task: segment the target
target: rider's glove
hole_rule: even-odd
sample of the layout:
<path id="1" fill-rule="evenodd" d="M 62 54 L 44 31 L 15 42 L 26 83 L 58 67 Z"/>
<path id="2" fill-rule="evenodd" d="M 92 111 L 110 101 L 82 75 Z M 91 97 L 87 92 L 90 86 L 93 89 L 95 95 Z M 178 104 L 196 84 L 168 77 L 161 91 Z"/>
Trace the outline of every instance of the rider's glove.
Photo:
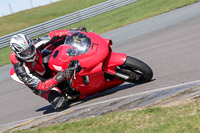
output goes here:
<path id="1" fill-rule="evenodd" d="M 73 71 L 68 69 L 65 70 L 65 71 L 57 73 L 55 77 L 55 80 L 58 82 L 62 82 L 71 78 L 73 74 Z"/>
<path id="2" fill-rule="evenodd" d="M 78 27 L 80 28 L 73 28 L 69 30 L 71 31 L 80 31 L 87 32 L 86 28 L 82 26 Z"/>
<path id="3" fill-rule="evenodd" d="M 87 32 L 86 28 L 82 26 L 81 26 L 76 30 L 80 31 Z"/>

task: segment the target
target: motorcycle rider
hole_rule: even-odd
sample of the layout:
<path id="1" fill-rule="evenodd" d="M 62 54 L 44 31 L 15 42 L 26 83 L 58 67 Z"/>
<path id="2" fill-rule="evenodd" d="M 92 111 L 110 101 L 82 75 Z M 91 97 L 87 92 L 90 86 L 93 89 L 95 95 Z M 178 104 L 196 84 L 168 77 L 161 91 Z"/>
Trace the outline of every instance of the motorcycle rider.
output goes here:
<path id="1" fill-rule="evenodd" d="M 13 64 L 15 72 L 18 78 L 35 93 L 35 94 L 40 96 L 50 102 L 57 111 L 62 110 L 65 106 L 67 102 L 66 96 L 63 95 L 60 90 L 57 86 L 62 82 L 66 80 L 69 80 L 73 74 L 72 70 L 66 69 L 65 71 L 57 73 L 55 76 L 51 75 L 50 69 L 48 67 L 48 58 L 45 62 L 45 57 L 48 57 L 49 53 L 58 46 L 64 42 L 64 39 L 68 33 L 69 30 L 56 30 L 51 32 L 47 35 L 48 36 L 38 38 L 33 41 L 30 37 L 26 35 L 20 34 L 15 35 L 11 38 L 10 43 L 12 50 L 10 57 L 11 63 Z M 35 47 L 34 43 L 36 43 L 47 37 L 51 39 L 47 42 L 47 43 L 39 45 L 40 46 Z M 86 27 L 81 27 L 77 29 L 71 29 L 73 30 L 77 30 L 86 31 Z"/>

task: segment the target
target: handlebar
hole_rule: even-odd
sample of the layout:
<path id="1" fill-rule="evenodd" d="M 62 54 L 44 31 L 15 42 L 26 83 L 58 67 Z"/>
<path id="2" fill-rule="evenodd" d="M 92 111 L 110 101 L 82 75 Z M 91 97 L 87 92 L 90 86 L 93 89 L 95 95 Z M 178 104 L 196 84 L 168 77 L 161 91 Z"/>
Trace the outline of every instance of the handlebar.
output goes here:
<path id="1" fill-rule="evenodd" d="M 74 79 L 76 79 L 75 75 L 77 71 L 77 70 L 80 66 L 80 64 L 78 60 L 72 60 L 69 64 L 68 70 L 73 71 L 75 72 L 73 72 L 74 74 Z"/>

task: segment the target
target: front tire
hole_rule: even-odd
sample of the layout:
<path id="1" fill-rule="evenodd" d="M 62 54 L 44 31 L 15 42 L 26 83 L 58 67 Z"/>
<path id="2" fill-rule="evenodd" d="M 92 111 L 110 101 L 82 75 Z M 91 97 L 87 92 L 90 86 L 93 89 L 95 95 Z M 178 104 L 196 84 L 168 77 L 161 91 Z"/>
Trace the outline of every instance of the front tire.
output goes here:
<path id="1" fill-rule="evenodd" d="M 151 81 L 151 80 L 153 76 L 153 72 L 151 68 L 145 63 L 140 60 L 137 59 L 129 56 L 127 56 L 127 58 L 124 64 L 118 67 L 119 68 L 115 71 L 118 72 L 121 74 L 125 75 L 129 77 L 129 79 L 124 79 L 125 81 L 133 83 L 145 83 Z"/>

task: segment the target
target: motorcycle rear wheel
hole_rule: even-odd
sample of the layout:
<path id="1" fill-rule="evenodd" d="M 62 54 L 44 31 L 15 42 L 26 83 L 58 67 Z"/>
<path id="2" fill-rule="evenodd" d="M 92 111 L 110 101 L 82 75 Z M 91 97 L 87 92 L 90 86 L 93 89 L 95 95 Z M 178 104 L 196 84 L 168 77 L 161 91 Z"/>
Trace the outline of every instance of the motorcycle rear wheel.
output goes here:
<path id="1" fill-rule="evenodd" d="M 153 72 L 151 68 L 145 63 L 140 60 L 137 59 L 129 56 L 127 56 L 127 58 L 124 64 L 118 67 L 120 68 L 115 71 L 118 72 L 121 74 L 125 75 L 129 77 L 128 79 L 123 79 L 124 81 L 134 83 L 145 83 L 151 81 L 151 80 L 153 76 Z"/>

